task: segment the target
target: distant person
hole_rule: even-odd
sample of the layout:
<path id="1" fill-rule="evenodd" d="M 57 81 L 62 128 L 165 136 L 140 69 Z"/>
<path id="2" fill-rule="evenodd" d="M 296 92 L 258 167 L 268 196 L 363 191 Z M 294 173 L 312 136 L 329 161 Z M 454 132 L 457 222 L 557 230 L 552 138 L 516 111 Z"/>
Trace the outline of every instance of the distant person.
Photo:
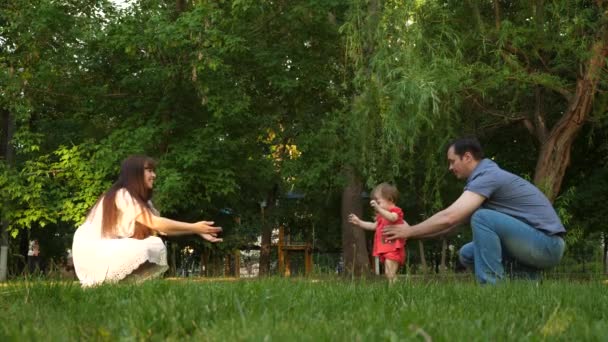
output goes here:
<path id="1" fill-rule="evenodd" d="M 83 286 L 92 286 L 107 282 L 115 282 L 128 278 L 138 281 L 154 278 L 163 274 L 167 269 L 166 247 L 159 237 L 153 236 L 155 232 L 166 235 L 197 234 L 211 242 L 223 241 L 216 235 L 221 232 L 221 228 L 211 226 L 214 222 L 206 221 L 189 223 L 172 220 L 156 215 L 150 201 L 155 177 L 155 163 L 151 158 L 143 156 L 130 156 L 122 162 L 119 178 L 98 200 L 89 213 L 85 222 L 76 231 L 73 242 L 72 253 L 75 272 Z"/>
<path id="2" fill-rule="evenodd" d="M 66 251 L 66 256 L 65 261 L 62 265 L 62 267 L 60 271 L 62 275 L 63 278 L 69 279 L 73 279 L 75 276 L 75 272 L 73 262 L 73 258 L 71 249 L 68 248 Z"/>
<path id="3" fill-rule="evenodd" d="M 447 232 L 460 224 L 470 221 L 473 233 L 473 241 L 463 246 L 458 253 L 462 264 L 474 268 L 475 276 L 480 283 L 494 284 L 505 277 L 503 262 L 514 261 L 520 267 L 523 277 L 538 280 L 541 270 L 555 266 L 561 261 L 565 247 L 563 237 L 566 231 L 550 202 L 540 190 L 527 181 L 502 169 L 492 160 L 483 158 L 483 152 L 478 140 L 470 137 L 453 141 L 448 147 L 447 154 L 449 169 L 459 179 L 467 179 L 463 194 L 453 204 L 424 221 L 411 227 L 407 223 L 384 228 L 385 237 L 390 240 L 397 239 L 408 239 L 430 237 Z"/>
<path id="4" fill-rule="evenodd" d="M 397 273 L 400 266 L 404 264 L 405 260 L 405 239 L 394 239 L 388 242 L 383 235 L 384 227 L 392 224 L 404 224 L 403 211 L 394 204 L 398 198 L 398 191 L 396 187 L 387 183 L 382 183 L 374 188 L 370 205 L 376 212 L 375 222 L 363 221 L 354 214 L 349 214 L 349 222 L 363 229 L 375 231 L 373 249 L 373 256 L 379 257 L 380 262 L 384 264 L 385 275 L 391 284 L 395 282 Z"/>
<path id="5" fill-rule="evenodd" d="M 29 240 L 29 246 L 27 256 L 28 269 L 29 273 L 33 273 L 37 271 L 39 272 L 41 271 L 40 262 L 40 248 L 38 240 Z"/>

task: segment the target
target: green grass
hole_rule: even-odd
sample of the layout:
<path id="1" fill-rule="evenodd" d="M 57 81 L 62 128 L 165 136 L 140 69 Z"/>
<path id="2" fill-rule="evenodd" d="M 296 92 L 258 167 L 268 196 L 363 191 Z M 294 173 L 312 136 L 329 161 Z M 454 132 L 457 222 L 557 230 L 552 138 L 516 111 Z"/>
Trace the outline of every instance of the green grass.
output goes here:
<path id="1" fill-rule="evenodd" d="M 0 287 L 0 341 L 135 340 L 291 341 L 346 341 L 359 340 L 370 341 L 423 340 L 429 337 L 436 341 L 503 340 L 580 340 L 608 341 L 608 286 L 600 282 L 546 281 L 540 284 L 529 282 L 511 282 L 495 287 L 482 287 L 467 281 L 402 281 L 389 288 L 385 282 L 368 280 L 354 281 L 269 278 L 264 280 L 218 281 L 183 281 L 159 280 L 137 285 L 129 284 L 107 285 L 90 289 L 82 289 L 75 283 L 56 283 L 39 281 L 10 283 Z"/>

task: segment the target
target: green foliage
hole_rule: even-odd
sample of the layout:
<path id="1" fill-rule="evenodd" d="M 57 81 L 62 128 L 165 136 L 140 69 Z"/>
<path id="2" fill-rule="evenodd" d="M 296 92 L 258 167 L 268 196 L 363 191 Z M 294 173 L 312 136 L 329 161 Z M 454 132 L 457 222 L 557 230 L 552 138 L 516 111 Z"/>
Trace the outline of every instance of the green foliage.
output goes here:
<path id="1" fill-rule="evenodd" d="M 0 213 L 14 235 L 44 226 L 76 227 L 106 188 L 116 179 L 120 160 L 132 153 L 147 154 L 158 160 L 158 178 L 154 201 L 164 215 L 186 220 L 212 217 L 222 209 L 230 208 L 242 221 L 235 230 L 244 236 L 226 242 L 226 249 L 253 242 L 261 226 L 258 202 L 275 192 L 280 201 L 272 220 L 301 228 L 301 235 L 314 225 L 319 246 L 339 247 L 340 207 L 338 198 L 344 184 L 342 171 L 349 166 L 361 175 L 368 189 L 382 181 L 393 181 L 402 190 L 402 204 L 415 221 L 441 208 L 458 194 L 461 186 L 447 177 L 444 146 L 450 138 L 465 133 L 479 134 L 490 155 L 517 174 L 533 174 L 539 142 L 521 126 L 535 105 L 535 91 L 541 88 L 548 126 L 560 119 L 604 16 L 590 1 L 551 1 L 538 8 L 525 1 L 504 2 L 454 1 L 317 1 L 261 2 L 252 0 L 187 2 L 184 10 L 165 0 L 141 0 L 120 11 L 107 1 L 61 0 L 10 0 L 0 3 L 0 112 L 13 116 L 17 128 L 12 142 L 17 156 L 11 168 L 0 160 Z M 573 159 L 593 151 L 591 158 L 566 181 L 574 190 L 558 208 L 571 227 L 581 227 L 580 241 L 588 231 L 601 230 L 594 207 L 602 197 L 587 187 L 603 182 L 586 179 L 606 162 L 606 96 L 599 92 L 593 112 L 593 128 L 583 134 L 588 142 Z M 282 195 L 292 190 L 306 195 L 295 204 L 284 204 Z M 500 18 L 494 17 L 494 3 L 500 4 Z M 597 89 L 605 89 L 606 77 L 602 77 Z"/>
<path id="2" fill-rule="evenodd" d="M 443 206 L 441 191 L 442 177 L 445 173 L 445 144 L 459 126 L 456 113 L 461 101 L 458 95 L 470 82 L 472 68 L 463 63 L 463 53 L 460 39 L 453 28 L 444 23 L 450 15 L 442 10 L 441 5 L 428 2 L 426 7 L 414 2 L 380 1 L 375 12 L 369 12 L 364 2 L 358 2 L 351 8 L 349 21 L 341 28 L 346 37 L 347 54 L 354 65 L 354 89 L 359 94 L 354 101 L 347 129 L 349 141 L 348 152 L 352 161 L 364 175 L 368 188 L 382 181 L 395 181 L 402 177 L 408 178 L 406 195 L 423 203 L 424 211 L 435 210 Z M 434 35 L 436 44 L 429 44 L 429 37 Z"/>
<path id="3" fill-rule="evenodd" d="M 190 3 L 182 13 L 164 1 L 142 0 L 124 10 L 116 10 L 105 2 L 92 5 L 79 2 L 39 0 L 34 6 L 15 0 L 5 5 L 2 20 L 9 22 L 0 34 L 9 53 L 0 60 L 6 68 L 2 75 L 12 96 L 3 96 L 0 105 L 17 117 L 17 133 L 14 140 L 18 155 L 14 170 L 2 169 L 1 184 L 8 187 L 3 193 L 2 216 L 10 222 L 13 232 L 52 223 L 74 226 L 82 222 L 89 209 L 116 177 L 120 160 L 132 153 L 148 154 L 158 159 L 158 177 L 154 201 L 163 214 L 189 220 L 210 218 L 222 208 L 232 208 L 243 221 L 242 231 L 259 229 L 259 201 L 277 185 L 289 188 L 297 175 L 306 174 L 289 166 L 282 145 L 305 144 L 300 133 L 315 130 L 319 119 L 329 117 L 339 103 L 339 92 L 331 85 L 339 82 L 339 45 L 334 44 L 338 36 L 336 22 L 328 19 L 328 12 L 339 14 L 340 2 L 300 2 L 292 6 L 252 1 Z M 331 174 L 331 164 L 322 167 L 324 174 Z M 82 5 L 82 14 L 75 10 Z"/>

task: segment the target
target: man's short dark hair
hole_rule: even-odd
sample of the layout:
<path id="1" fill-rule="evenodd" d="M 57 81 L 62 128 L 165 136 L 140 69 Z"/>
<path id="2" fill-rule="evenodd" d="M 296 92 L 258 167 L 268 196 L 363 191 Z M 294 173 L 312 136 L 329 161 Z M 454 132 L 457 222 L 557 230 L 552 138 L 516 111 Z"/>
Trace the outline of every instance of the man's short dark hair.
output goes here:
<path id="1" fill-rule="evenodd" d="M 454 153 L 461 158 L 467 152 L 471 153 L 471 154 L 475 160 L 481 160 L 484 156 L 482 148 L 477 138 L 473 137 L 469 137 L 465 138 L 459 138 L 452 141 L 448 144 L 448 149 L 453 146 L 454 148 Z"/>

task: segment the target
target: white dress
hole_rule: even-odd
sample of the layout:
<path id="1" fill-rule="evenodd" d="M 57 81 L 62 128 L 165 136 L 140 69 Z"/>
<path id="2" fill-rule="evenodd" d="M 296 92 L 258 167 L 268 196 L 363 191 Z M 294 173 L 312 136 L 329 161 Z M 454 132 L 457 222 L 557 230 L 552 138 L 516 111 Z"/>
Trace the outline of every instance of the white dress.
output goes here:
<path id="1" fill-rule="evenodd" d="M 117 225 L 116 230 L 118 237 L 114 238 L 106 238 L 102 236 L 103 200 L 94 208 L 94 212 L 88 217 L 86 222 L 79 227 L 75 232 L 72 249 L 74 266 L 76 274 L 83 286 L 92 286 L 107 282 L 116 282 L 123 279 L 147 261 L 152 265 L 147 271 L 148 276 L 159 275 L 168 270 L 166 252 L 166 248 L 161 239 L 154 235 L 142 240 L 130 238 L 134 234 L 135 220 L 144 210 L 132 197 L 125 188 L 117 190 L 115 202 L 118 209 Z"/>

